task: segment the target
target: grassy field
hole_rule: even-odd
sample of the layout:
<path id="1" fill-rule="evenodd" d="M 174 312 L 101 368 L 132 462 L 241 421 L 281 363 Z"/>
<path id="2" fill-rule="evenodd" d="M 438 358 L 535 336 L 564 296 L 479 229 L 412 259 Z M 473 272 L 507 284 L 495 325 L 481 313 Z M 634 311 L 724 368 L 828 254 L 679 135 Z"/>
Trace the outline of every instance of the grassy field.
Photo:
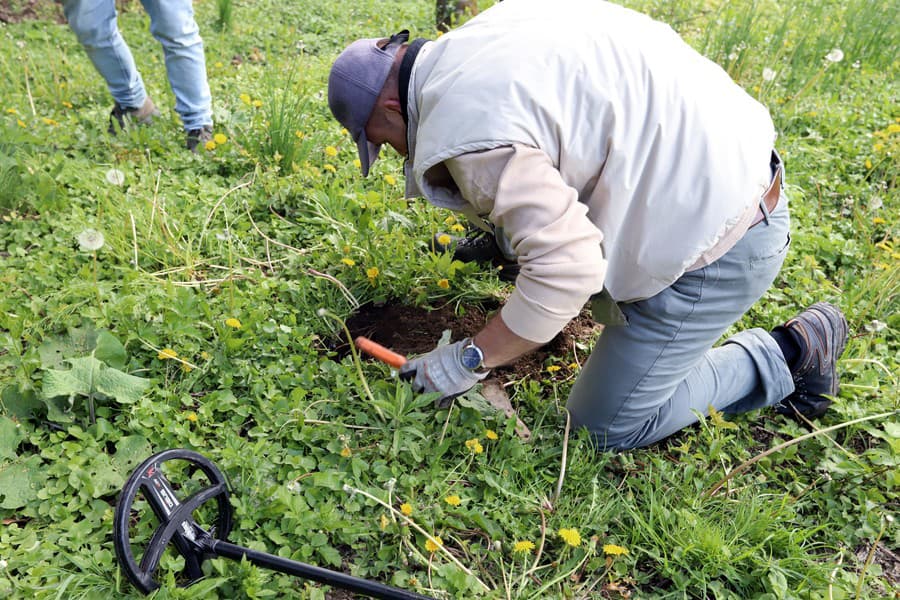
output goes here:
<path id="1" fill-rule="evenodd" d="M 897 598 L 900 584 L 900 420 L 900 200 L 898 196 L 900 3 L 888 0 L 633 0 L 629 5 L 670 23 L 696 48 L 717 62 L 772 111 L 787 172 L 793 225 L 791 253 L 775 285 L 736 327 L 777 325 L 817 299 L 835 302 L 846 311 L 852 336 L 841 362 L 843 389 L 830 413 L 813 424 L 799 424 L 764 410 L 727 421 L 717 415 L 651 448 L 615 454 L 596 453 L 584 434 L 566 429 L 565 398 L 593 339 L 582 338 L 506 388 L 531 438 L 516 436 L 516 420 L 490 409 L 476 390 L 441 411 L 397 380 L 387 367 L 348 354 L 343 322 L 362 311 L 395 305 L 439 307 L 462 319 L 478 307 L 495 307 L 510 290 L 492 271 L 429 252 L 428 239 L 456 224 L 451 214 L 402 197 L 401 161 L 391 152 L 366 180 L 359 176 L 353 141 L 330 116 L 324 97 L 328 67 L 347 42 L 409 28 L 414 36 L 434 37 L 434 4 L 423 0 L 201 1 L 195 5 L 205 44 L 218 139 L 197 156 L 187 153 L 161 56 L 140 3 L 126 2 L 118 20 L 163 117 L 153 126 L 107 135 L 110 96 L 72 34 L 46 3 L 35 18 L 0 24 L 0 548 L 0 598 L 139 597 L 118 570 L 111 539 L 116 498 L 131 470 L 153 452 L 188 447 L 212 459 L 230 480 L 234 543 L 442 598 Z M 175 585 L 184 561 L 173 552 L 163 558 L 155 598 L 341 598 L 321 585 L 219 558 L 205 563 L 205 580 L 188 589 Z M 152 518 L 134 526 L 134 539 L 147 541 Z"/>

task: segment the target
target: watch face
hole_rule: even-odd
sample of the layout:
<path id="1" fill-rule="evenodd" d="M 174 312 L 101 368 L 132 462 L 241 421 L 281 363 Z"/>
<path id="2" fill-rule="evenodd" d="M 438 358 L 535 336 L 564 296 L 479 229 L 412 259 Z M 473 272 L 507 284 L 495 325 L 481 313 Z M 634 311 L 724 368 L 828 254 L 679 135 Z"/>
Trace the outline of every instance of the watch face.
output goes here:
<path id="1" fill-rule="evenodd" d="M 477 346 L 469 345 L 463 348 L 461 359 L 462 364 L 467 368 L 471 370 L 477 369 L 482 365 L 483 359 L 483 355 L 480 349 Z"/>

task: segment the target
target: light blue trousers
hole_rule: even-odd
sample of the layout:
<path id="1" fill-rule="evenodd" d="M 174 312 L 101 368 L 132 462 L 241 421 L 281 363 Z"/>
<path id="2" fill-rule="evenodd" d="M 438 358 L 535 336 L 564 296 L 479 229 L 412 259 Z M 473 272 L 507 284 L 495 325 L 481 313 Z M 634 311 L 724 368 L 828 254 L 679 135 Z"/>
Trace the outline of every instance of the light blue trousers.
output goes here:
<path id="1" fill-rule="evenodd" d="M 190 0 L 141 0 L 151 20 L 150 31 L 163 47 L 166 68 L 170 84 L 176 100 L 176 109 L 187 131 L 198 129 L 205 125 L 212 125 L 211 96 L 207 78 L 203 44 Z M 113 99 L 123 108 L 138 108 L 143 104 L 147 94 L 131 52 L 119 31 L 114 0 L 64 0 L 63 9 L 68 22 L 96 68 L 105 80 Z"/>
<path id="2" fill-rule="evenodd" d="M 779 272 L 789 246 L 789 209 L 784 194 L 770 216 L 749 230 L 739 242 L 720 259 L 703 268 L 686 273 L 666 289 L 650 299 L 619 305 L 629 325 L 605 327 L 571 392 L 567 405 L 574 425 L 587 427 L 601 447 L 608 449 L 628 449 L 654 443 L 699 420 L 695 413 L 707 415 L 709 406 L 727 413 L 738 413 L 776 404 L 795 390 L 792 378 L 780 349 L 766 329 L 743 330 L 713 349 L 713 344 L 765 293 Z"/>

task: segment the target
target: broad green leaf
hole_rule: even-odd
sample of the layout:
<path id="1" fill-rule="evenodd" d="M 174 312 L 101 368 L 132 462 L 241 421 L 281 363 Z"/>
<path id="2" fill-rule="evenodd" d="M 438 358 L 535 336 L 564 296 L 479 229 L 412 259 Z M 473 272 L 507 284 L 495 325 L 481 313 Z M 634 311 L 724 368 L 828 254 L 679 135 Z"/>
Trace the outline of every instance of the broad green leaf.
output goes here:
<path id="1" fill-rule="evenodd" d="M 108 367 L 92 356 L 68 359 L 72 368 L 66 371 L 53 369 L 47 370 L 44 375 L 43 390 L 45 398 L 53 398 L 58 396 L 87 395 L 98 392 L 110 397 L 121 403 L 129 404 L 137 402 L 150 384 L 149 380 L 129 375 L 118 370 Z"/>
<path id="2" fill-rule="evenodd" d="M 41 460 L 39 456 L 33 455 L 24 460 L 15 462 L 0 468 L 0 508 L 9 509 L 17 509 L 25 506 L 37 497 L 38 492 L 46 479 L 46 475 L 41 468 Z"/>
<path id="3" fill-rule="evenodd" d="M 45 341 L 38 349 L 43 368 L 56 368 L 62 366 L 64 361 L 73 357 L 88 354 L 96 348 L 97 333 L 91 328 L 71 328 L 66 335 L 59 336 Z"/>
<path id="4" fill-rule="evenodd" d="M 24 436 L 19 425 L 11 419 L 0 416 L 0 463 L 5 459 L 14 459 L 17 455 L 16 449 Z"/>
<path id="5" fill-rule="evenodd" d="M 22 420 L 28 419 L 34 416 L 35 411 L 43 405 L 31 389 L 22 393 L 16 385 L 9 385 L 0 392 L 0 410 L 7 415 Z"/>
<path id="6" fill-rule="evenodd" d="M 148 440 L 142 436 L 138 435 L 122 437 L 116 444 L 116 452 L 112 459 L 113 467 L 127 476 L 134 467 L 147 458 L 148 458 L 151 452 L 151 446 Z"/>
<path id="7" fill-rule="evenodd" d="M 117 369 L 124 369 L 127 358 L 127 353 L 124 347 L 119 340 L 108 331 L 104 330 L 97 335 L 96 344 L 96 348 L 93 353 L 95 357 L 110 367 Z"/>

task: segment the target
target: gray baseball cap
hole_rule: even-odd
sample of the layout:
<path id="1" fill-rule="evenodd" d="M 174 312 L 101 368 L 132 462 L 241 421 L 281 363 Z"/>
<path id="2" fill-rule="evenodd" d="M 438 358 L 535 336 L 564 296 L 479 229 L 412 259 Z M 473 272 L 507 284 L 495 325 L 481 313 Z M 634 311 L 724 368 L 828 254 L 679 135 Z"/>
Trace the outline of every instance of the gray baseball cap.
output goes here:
<path id="1" fill-rule="evenodd" d="M 401 45 L 409 39 L 409 33 L 406 29 L 388 38 L 375 38 L 358 40 L 349 45 L 336 59 L 331 69 L 328 82 L 328 101 L 332 114 L 348 131 L 356 142 L 363 176 L 367 176 L 370 168 L 377 158 L 380 151 L 380 146 L 369 142 L 365 133 L 365 127 L 373 110 L 377 98 L 387 78 L 396 54 Z"/>

